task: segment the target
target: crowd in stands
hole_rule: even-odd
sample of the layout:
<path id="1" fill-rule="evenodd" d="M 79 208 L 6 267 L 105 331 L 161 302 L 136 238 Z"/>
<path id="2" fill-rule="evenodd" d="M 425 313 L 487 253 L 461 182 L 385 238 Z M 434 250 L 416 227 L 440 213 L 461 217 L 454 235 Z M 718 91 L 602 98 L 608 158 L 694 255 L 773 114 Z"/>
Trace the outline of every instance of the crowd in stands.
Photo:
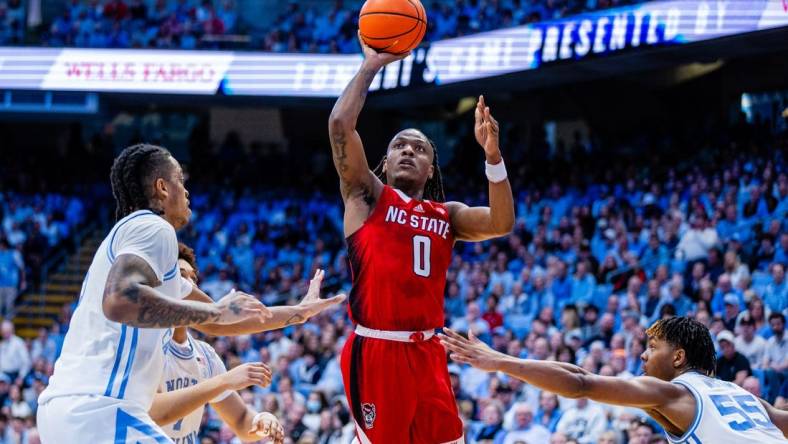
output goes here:
<path id="1" fill-rule="evenodd" d="M 353 53 L 359 50 L 356 35 L 361 2 L 326 1 L 320 6 L 303 6 L 294 0 L 279 11 L 271 11 L 277 15 L 270 27 L 260 30 L 252 23 L 243 22 L 244 12 L 234 0 L 70 0 L 57 16 L 45 21 L 39 37 L 27 42 L 59 47 L 192 49 L 225 47 L 223 42 L 234 42 L 232 48 L 285 52 Z M 644 0 L 436 0 L 423 2 L 427 12 L 429 28 L 424 41 L 431 41 L 568 16 L 585 12 L 636 3 Z M 22 0 L 0 1 L 0 45 L 16 45 L 25 43 L 26 13 Z M 261 6 L 247 2 L 247 9 Z M 240 39 L 225 39 L 221 36 L 238 36 Z"/>
<path id="2" fill-rule="evenodd" d="M 646 327 L 663 316 L 691 315 L 709 327 L 719 354 L 716 375 L 780 406 L 788 406 L 788 337 L 785 332 L 788 298 L 785 269 L 788 262 L 788 175 L 785 140 L 772 149 L 699 152 L 682 167 L 668 167 L 665 176 L 650 175 L 644 167 L 636 177 L 599 174 L 613 179 L 572 186 L 553 182 L 543 186 L 525 186 L 514 176 L 517 220 L 513 234 L 493 242 L 458 244 L 447 278 L 444 324 L 462 332 L 471 330 L 495 348 L 510 355 L 574 363 L 593 373 L 627 378 L 641 374 Z M 268 194 L 196 190 L 192 194 L 193 222 L 178 237 L 196 250 L 201 288 L 217 299 L 235 287 L 257 295 L 268 305 L 298 303 L 315 268 L 327 269 L 324 294 L 350 290 L 350 278 L 342 235 L 342 209 L 336 196 Z M 275 373 L 270 386 L 242 391 L 243 398 L 258 409 L 273 412 L 282 420 L 290 443 L 348 444 L 354 433 L 343 391 L 338 355 L 352 326 L 342 306 L 298 327 L 249 336 L 209 339 L 229 369 L 243 362 L 266 361 Z M 449 370 L 469 443 L 666 443 L 659 426 L 637 410 L 557 397 L 500 374 L 489 374 L 451 362 Z M 37 397 L 51 375 L 74 305 L 65 307 L 59 323 L 27 343 L 14 336 L 11 323 L 3 324 L 0 345 L 0 426 L 2 443 L 35 443 L 34 415 Z M 51 198 L 6 200 L 4 226 L 8 240 L 20 243 L 5 226 L 14 227 L 15 215 L 33 225 Z M 231 432 L 209 409 L 204 418 L 201 443 L 235 443 Z M 700 169 L 696 160 L 704 156 L 716 157 L 713 170 Z M 60 207 L 68 221 L 76 213 L 73 201 L 53 199 L 70 204 Z"/>
<path id="3" fill-rule="evenodd" d="M 29 283 L 35 284 L 41 267 L 49 253 L 62 242 L 69 239 L 75 229 L 85 221 L 85 206 L 80 198 L 58 194 L 27 195 L 0 191 L 0 317 L 10 317 L 13 313 L 14 303 L 20 291 L 26 291 Z"/>

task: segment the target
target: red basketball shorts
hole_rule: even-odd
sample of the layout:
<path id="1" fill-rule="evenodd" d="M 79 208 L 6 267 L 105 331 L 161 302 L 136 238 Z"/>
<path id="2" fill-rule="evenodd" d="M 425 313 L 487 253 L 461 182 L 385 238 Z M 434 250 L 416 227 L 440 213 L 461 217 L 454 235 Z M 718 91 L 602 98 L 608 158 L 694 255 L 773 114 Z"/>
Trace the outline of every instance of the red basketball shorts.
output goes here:
<path id="1" fill-rule="evenodd" d="M 345 389 L 351 412 L 356 424 L 357 440 L 362 444 L 438 444 L 463 442 L 463 425 L 459 416 L 447 369 L 446 354 L 437 337 L 420 342 L 403 342 L 365 337 L 351 333 L 344 347 L 341 358 L 341 364 Z"/>

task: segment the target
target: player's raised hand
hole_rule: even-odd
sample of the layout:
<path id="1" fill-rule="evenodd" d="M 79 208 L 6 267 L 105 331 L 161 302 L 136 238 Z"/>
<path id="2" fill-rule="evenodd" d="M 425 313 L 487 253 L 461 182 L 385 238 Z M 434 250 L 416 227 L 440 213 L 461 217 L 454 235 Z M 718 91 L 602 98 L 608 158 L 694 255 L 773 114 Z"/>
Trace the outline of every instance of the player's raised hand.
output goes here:
<path id="1" fill-rule="evenodd" d="M 488 159 L 494 160 L 500 158 L 499 139 L 499 125 L 497 121 L 492 115 L 489 108 L 485 102 L 484 96 L 480 94 L 474 114 L 475 120 L 474 131 L 477 142 L 482 146 Z"/>
<path id="2" fill-rule="evenodd" d="M 359 42 L 363 51 L 364 57 L 366 63 L 372 63 L 375 68 L 379 69 L 388 64 L 405 58 L 411 54 L 410 51 L 403 54 L 392 54 L 383 52 L 379 52 L 367 45 L 362 38 L 359 30 L 358 35 Z"/>
<path id="3" fill-rule="evenodd" d="M 470 329 L 467 338 L 445 327 L 444 333 L 438 335 L 442 344 L 450 353 L 450 357 L 456 362 L 469 364 L 472 366 L 488 372 L 497 371 L 502 360 L 508 357 L 507 356 L 492 349 L 483 342 L 478 339 Z"/>
<path id="4" fill-rule="evenodd" d="M 271 311 L 257 299 L 251 295 L 233 290 L 217 302 L 216 304 L 220 311 L 220 315 L 218 319 L 214 321 L 217 324 L 234 324 L 250 318 L 259 318 L 261 322 L 274 316 Z"/>
<path id="5" fill-rule="evenodd" d="M 284 441 L 284 429 L 275 416 L 267 412 L 260 412 L 253 420 L 252 428 L 249 432 L 249 434 L 255 434 L 261 437 L 267 437 L 275 444 L 282 444 Z"/>
<path id="6" fill-rule="evenodd" d="M 255 363 L 249 363 L 238 366 L 230 370 L 222 375 L 223 382 L 227 390 L 237 391 L 253 385 L 264 387 L 270 385 L 272 372 L 270 368 L 262 363 L 259 362 Z"/>
<path id="7" fill-rule="evenodd" d="M 317 269 L 310 283 L 307 293 L 298 305 L 303 311 L 303 322 L 328 308 L 336 305 L 344 301 L 346 296 L 343 293 L 330 298 L 324 299 L 320 299 L 320 290 L 325 273 L 323 269 Z"/>

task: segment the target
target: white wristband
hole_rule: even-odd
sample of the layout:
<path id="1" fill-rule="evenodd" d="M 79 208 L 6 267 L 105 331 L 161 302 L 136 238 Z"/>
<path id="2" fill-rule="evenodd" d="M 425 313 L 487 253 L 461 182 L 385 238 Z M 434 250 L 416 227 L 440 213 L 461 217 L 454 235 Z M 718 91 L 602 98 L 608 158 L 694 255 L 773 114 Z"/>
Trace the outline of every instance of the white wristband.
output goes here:
<path id="1" fill-rule="evenodd" d="M 485 169 L 486 175 L 489 181 L 493 183 L 498 183 L 502 182 L 507 179 L 507 173 L 503 159 L 499 163 L 492 165 L 485 161 Z"/>

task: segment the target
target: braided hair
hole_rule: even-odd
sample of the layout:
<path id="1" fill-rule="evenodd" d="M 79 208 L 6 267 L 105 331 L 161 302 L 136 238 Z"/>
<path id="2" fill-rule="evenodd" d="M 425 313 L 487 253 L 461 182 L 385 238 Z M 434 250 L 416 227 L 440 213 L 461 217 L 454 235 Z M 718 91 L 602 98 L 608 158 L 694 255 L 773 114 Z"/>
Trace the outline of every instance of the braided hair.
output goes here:
<path id="1" fill-rule="evenodd" d="M 172 156 L 167 149 L 158 146 L 147 144 L 137 144 L 125 148 L 113 163 L 110 176 L 113 195 L 116 202 L 116 219 L 119 220 L 133 212 L 142 209 L 149 209 L 160 214 L 161 210 L 150 208 L 151 190 L 149 185 L 152 180 L 163 176 L 169 164 L 168 159 Z"/>
<path id="2" fill-rule="evenodd" d="M 434 169 L 433 176 L 427 180 L 424 187 L 423 194 L 423 199 L 438 202 L 445 202 L 445 194 L 443 186 L 442 177 L 439 165 L 437 149 L 436 145 L 431 139 L 427 138 L 427 140 L 432 148 L 433 152 L 433 160 L 432 165 Z M 378 165 L 374 168 L 373 173 L 385 184 L 387 184 L 386 174 L 383 168 L 386 161 L 386 155 L 384 155 Z"/>
<path id="3" fill-rule="evenodd" d="M 686 354 L 687 367 L 704 373 L 710 377 L 714 374 L 716 366 L 716 355 L 709 331 L 703 324 L 692 318 L 685 316 L 660 319 L 645 331 L 647 335 L 663 340 L 675 347 L 684 349 Z"/>

